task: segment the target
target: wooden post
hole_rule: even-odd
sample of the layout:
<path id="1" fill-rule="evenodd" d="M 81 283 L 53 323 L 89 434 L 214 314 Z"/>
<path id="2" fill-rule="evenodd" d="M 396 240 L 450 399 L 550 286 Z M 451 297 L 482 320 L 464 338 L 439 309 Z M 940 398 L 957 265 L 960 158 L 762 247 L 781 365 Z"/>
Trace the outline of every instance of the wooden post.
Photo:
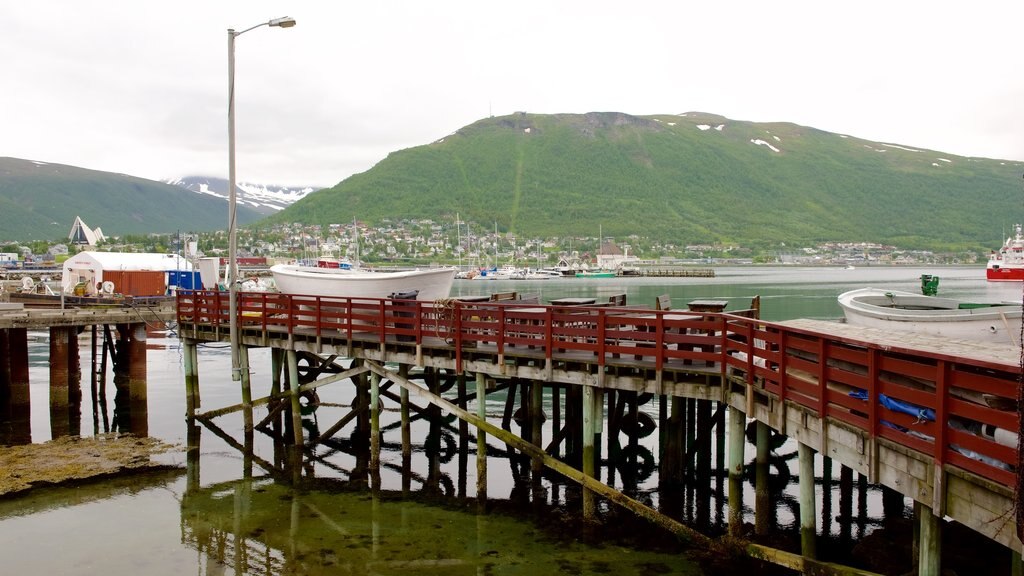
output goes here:
<path id="1" fill-rule="evenodd" d="M 27 413 L 30 405 L 29 368 L 27 338 L 27 328 L 11 328 L 6 331 L 8 335 L 8 345 L 10 369 L 9 374 L 9 399 L 12 406 L 17 409 L 23 409 Z"/>
<path id="2" fill-rule="evenodd" d="M 186 412 L 187 416 L 190 420 L 194 418 L 197 407 L 198 389 L 198 372 L 194 355 L 196 344 L 195 340 L 187 338 L 182 338 L 183 354 L 185 377 L 186 399 Z"/>
<path id="3" fill-rule="evenodd" d="M 403 491 L 406 492 L 411 488 L 411 437 L 410 418 L 409 399 L 408 390 L 401 388 L 400 393 L 401 435 L 402 449 Z M 409 365 L 405 364 L 399 364 L 399 375 L 403 378 L 408 378 Z"/>
<path id="4" fill-rule="evenodd" d="M 540 449 L 544 449 L 543 442 L 543 421 L 544 417 L 543 410 L 543 383 L 538 380 L 532 380 L 530 384 L 530 390 L 531 394 L 530 405 L 531 443 Z M 543 462 L 539 459 L 533 458 L 531 461 L 531 474 L 535 480 L 539 479 L 543 469 Z"/>
<path id="5" fill-rule="evenodd" d="M 822 471 L 820 492 L 822 497 L 820 516 L 821 520 L 820 528 L 823 533 L 830 533 L 833 519 L 832 506 L 833 464 L 832 458 L 822 455 Z"/>
<path id="6" fill-rule="evenodd" d="M 51 439 L 69 435 L 70 429 L 69 400 L 69 382 L 68 349 L 70 338 L 70 333 L 68 327 L 51 327 L 49 331 L 50 337 L 49 377 L 50 375 L 49 391 Z"/>
<path id="7" fill-rule="evenodd" d="M 772 505 L 768 486 L 769 476 L 769 466 L 768 462 L 770 430 L 767 424 L 757 421 L 756 426 L 755 488 L 755 535 L 768 535 L 770 528 L 770 509 Z"/>
<path id="8" fill-rule="evenodd" d="M 742 532 L 742 505 L 743 471 L 745 440 L 744 432 L 745 422 L 745 413 L 731 406 L 729 410 L 729 490 L 728 494 L 729 514 L 729 533 L 734 536 L 740 536 Z"/>
<path id="9" fill-rule="evenodd" d="M 852 503 L 853 495 L 853 470 L 847 466 L 841 465 L 840 470 L 840 476 L 839 489 L 840 493 L 839 504 L 839 533 L 841 542 L 848 543 L 852 536 L 853 507 Z"/>
<path id="10" fill-rule="evenodd" d="M 551 393 L 552 417 L 552 432 L 553 436 L 558 436 L 561 430 L 562 414 L 561 404 L 562 390 L 561 384 L 553 383 L 550 387 Z M 553 456 L 558 457 L 560 453 L 560 444 L 555 444 L 552 452 Z"/>
<path id="11" fill-rule="evenodd" d="M 132 433 L 141 436 L 148 436 L 147 363 L 146 345 L 147 337 L 144 323 L 129 324 L 130 338 L 128 344 L 129 405 L 130 409 L 130 429 Z"/>
<path id="12" fill-rule="evenodd" d="M 280 348 L 271 347 L 271 381 L 270 392 L 271 396 L 277 397 L 281 395 L 282 389 L 282 374 L 284 370 L 285 360 L 285 351 Z M 275 438 L 282 438 L 282 421 L 281 410 L 275 414 L 270 424 Z M 285 402 L 281 398 L 271 404 L 271 409 L 276 410 L 279 402 Z M 277 441 L 274 446 L 278 446 Z"/>
<path id="13" fill-rule="evenodd" d="M 583 437 L 583 447 L 582 470 L 584 475 L 593 478 L 595 472 L 594 447 L 595 395 L 593 386 L 582 386 Z M 595 495 L 591 490 L 584 488 L 583 493 L 583 520 L 592 522 L 596 520 L 596 502 Z"/>
<path id="14" fill-rule="evenodd" d="M 0 361 L 0 419 L 9 425 L 0 428 L 0 443 L 8 445 L 19 445 L 31 443 L 31 416 L 29 386 L 29 373 L 27 339 L 27 330 L 22 328 L 13 328 L 9 329 L 0 329 L 0 357 L 7 361 Z"/>
<path id="15" fill-rule="evenodd" d="M 201 457 L 200 444 L 202 428 L 191 416 L 186 424 L 187 429 L 186 476 L 186 486 L 185 497 L 199 490 L 201 486 L 200 477 L 200 467 Z"/>
<path id="16" fill-rule="evenodd" d="M 670 407 L 665 435 L 665 448 L 662 463 L 662 473 L 666 481 L 672 484 L 678 484 L 682 482 L 683 455 L 685 454 L 685 447 L 683 439 L 683 429 L 685 406 L 685 399 L 677 397 L 671 397 L 669 401 Z"/>
<path id="17" fill-rule="evenodd" d="M 293 436 L 293 442 L 296 447 L 303 445 L 303 435 L 301 421 L 301 410 L 299 388 L 299 380 L 297 355 L 295 351 L 289 349 L 286 353 L 287 357 L 288 379 L 290 387 L 291 395 L 290 401 L 291 405 L 291 416 Z"/>
<path id="18" fill-rule="evenodd" d="M 718 503 L 717 509 L 718 517 L 722 519 L 723 501 L 725 483 L 726 463 L 726 434 L 725 415 L 727 412 L 726 405 L 719 401 L 718 406 L 719 412 L 716 425 L 716 470 L 718 471 L 716 485 L 716 492 L 719 496 L 716 500 Z"/>
<path id="19" fill-rule="evenodd" d="M 799 474 L 799 498 L 800 518 L 801 552 L 803 556 L 812 559 L 816 558 L 816 522 L 814 460 L 814 450 L 803 443 L 798 443 Z"/>
<path id="20" fill-rule="evenodd" d="M 487 499 L 487 453 L 486 434 L 482 428 L 477 427 L 477 498 L 482 503 Z M 477 415 L 482 421 L 486 421 L 486 382 L 484 373 L 479 372 L 475 374 L 477 394 L 476 398 L 477 408 Z"/>
<path id="21" fill-rule="evenodd" d="M 931 507 L 918 502 L 915 508 L 918 515 L 919 528 L 918 559 L 918 576 L 940 576 L 941 570 L 942 520 L 934 515 Z"/>
<path id="22" fill-rule="evenodd" d="M 370 462 L 371 488 L 375 492 L 380 489 L 380 402 L 379 394 L 380 378 L 378 373 L 372 373 L 370 380 L 370 412 L 371 416 L 370 429 L 370 447 L 371 457 Z"/>
<path id="23" fill-rule="evenodd" d="M 251 386 L 251 373 L 249 364 L 248 347 L 244 346 L 240 346 L 238 352 L 239 369 L 240 373 L 242 397 L 244 429 L 251 431 L 253 427 L 253 416 Z"/>
<path id="24" fill-rule="evenodd" d="M 50 336 L 49 345 L 49 376 L 50 404 L 51 408 L 56 407 L 66 407 L 69 401 L 68 392 L 69 381 L 68 348 L 70 336 L 68 328 L 64 327 L 51 327 L 49 331 Z"/>

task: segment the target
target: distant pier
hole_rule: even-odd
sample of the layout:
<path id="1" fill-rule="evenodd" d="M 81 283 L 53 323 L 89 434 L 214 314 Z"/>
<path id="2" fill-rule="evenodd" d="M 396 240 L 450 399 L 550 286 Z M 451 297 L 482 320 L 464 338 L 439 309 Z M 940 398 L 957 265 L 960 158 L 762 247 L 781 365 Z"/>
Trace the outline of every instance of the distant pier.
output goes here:
<path id="1" fill-rule="evenodd" d="M 685 277 L 708 278 L 714 278 L 715 274 L 714 270 L 709 268 L 639 268 L 621 276 L 663 277 Z"/>

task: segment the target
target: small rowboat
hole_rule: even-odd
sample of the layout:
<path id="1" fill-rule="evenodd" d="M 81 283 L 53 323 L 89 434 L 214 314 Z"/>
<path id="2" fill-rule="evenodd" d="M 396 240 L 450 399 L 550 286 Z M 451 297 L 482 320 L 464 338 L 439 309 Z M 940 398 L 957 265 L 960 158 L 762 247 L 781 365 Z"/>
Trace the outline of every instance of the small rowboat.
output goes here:
<path id="1" fill-rule="evenodd" d="M 901 291 L 864 288 L 843 293 L 837 298 L 849 324 L 886 329 L 918 332 L 956 339 L 1017 345 L 1022 323 L 1022 304 L 1011 302 L 985 303 L 959 301 L 955 299 L 930 296 Z"/>

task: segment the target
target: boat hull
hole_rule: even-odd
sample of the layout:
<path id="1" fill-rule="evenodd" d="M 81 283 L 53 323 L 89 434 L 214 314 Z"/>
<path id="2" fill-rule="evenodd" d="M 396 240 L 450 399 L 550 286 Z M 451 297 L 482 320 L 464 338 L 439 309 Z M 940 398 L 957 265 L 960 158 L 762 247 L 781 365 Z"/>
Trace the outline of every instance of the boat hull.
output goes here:
<path id="1" fill-rule="evenodd" d="M 1010 267 L 1000 266 L 996 267 L 990 266 L 987 269 L 987 280 L 995 282 L 1004 281 L 1024 281 L 1024 267 Z"/>
<path id="2" fill-rule="evenodd" d="M 970 304 L 947 298 L 939 298 L 904 292 L 867 288 L 847 292 L 839 296 L 839 303 L 849 324 L 875 328 L 923 333 L 954 339 L 1016 345 L 1021 330 L 1022 318 L 1021 306 L 1012 303 L 986 304 Z"/>
<path id="3" fill-rule="evenodd" d="M 440 268 L 395 272 L 383 272 L 288 265 L 275 265 L 270 269 L 279 292 L 288 294 L 348 298 L 388 298 L 391 294 L 418 291 L 417 300 L 437 300 L 449 297 L 455 274 L 455 268 Z"/>
<path id="4" fill-rule="evenodd" d="M 1000 250 L 992 252 L 987 263 L 986 276 L 987 280 L 995 282 L 1002 281 L 1024 281 L 1024 232 L 1021 224 L 1015 224 L 1015 235 L 1007 238 Z"/>

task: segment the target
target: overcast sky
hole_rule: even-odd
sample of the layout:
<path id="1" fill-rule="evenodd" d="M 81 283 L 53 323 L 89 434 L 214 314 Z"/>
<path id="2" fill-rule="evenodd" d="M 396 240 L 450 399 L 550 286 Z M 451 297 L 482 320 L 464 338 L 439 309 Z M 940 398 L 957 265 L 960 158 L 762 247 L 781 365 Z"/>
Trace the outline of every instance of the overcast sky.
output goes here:
<path id="1" fill-rule="evenodd" d="M 241 30 L 285 14 L 298 20 L 292 29 L 260 27 L 236 38 L 236 120 L 238 180 L 271 184 L 328 186 L 368 169 L 392 151 L 428 143 L 491 114 L 615 111 L 639 115 L 702 111 L 750 121 L 787 121 L 860 137 L 969 156 L 1024 160 L 1024 3 L 1020 1 L 799 1 L 727 0 L 643 2 L 567 1 L 272 1 L 0 0 L 0 60 L 5 68 L 0 86 L 0 154 L 156 179 L 195 175 L 227 177 L 227 28 Z"/>

